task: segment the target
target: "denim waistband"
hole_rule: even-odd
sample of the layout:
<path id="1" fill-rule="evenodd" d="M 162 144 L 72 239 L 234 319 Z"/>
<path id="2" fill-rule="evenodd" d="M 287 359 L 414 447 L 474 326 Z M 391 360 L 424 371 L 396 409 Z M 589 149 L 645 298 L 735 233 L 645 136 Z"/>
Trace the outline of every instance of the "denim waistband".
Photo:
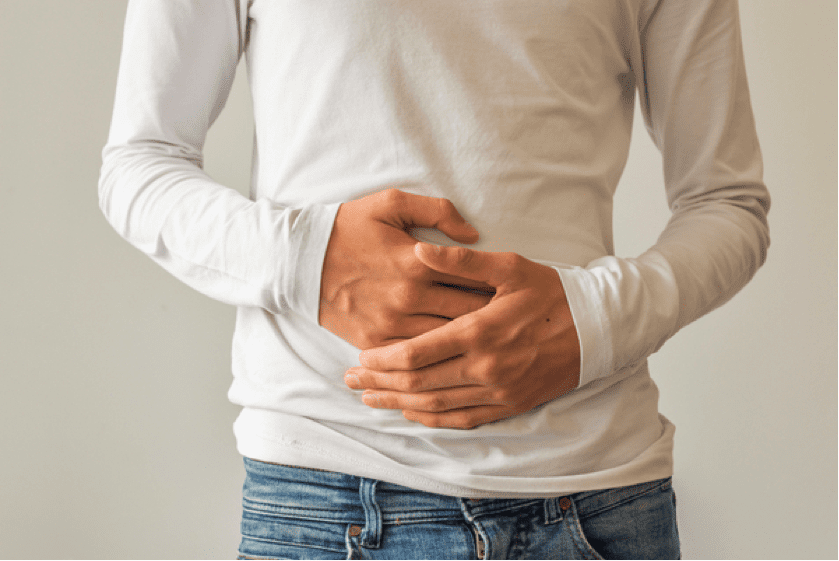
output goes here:
<path id="1" fill-rule="evenodd" d="M 624 487 L 587 491 L 549 498 L 527 498 L 469 499 L 429 493 L 386 482 L 333 472 L 261 462 L 245 458 L 247 477 L 243 492 L 244 508 L 261 512 L 326 521 L 361 524 L 371 528 L 390 523 L 404 524 L 430 521 L 474 519 L 525 508 L 535 508 L 544 513 L 545 523 L 552 523 L 561 519 L 564 512 L 573 505 L 579 517 L 584 518 L 656 490 L 668 488 L 672 482 L 670 477 Z"/>

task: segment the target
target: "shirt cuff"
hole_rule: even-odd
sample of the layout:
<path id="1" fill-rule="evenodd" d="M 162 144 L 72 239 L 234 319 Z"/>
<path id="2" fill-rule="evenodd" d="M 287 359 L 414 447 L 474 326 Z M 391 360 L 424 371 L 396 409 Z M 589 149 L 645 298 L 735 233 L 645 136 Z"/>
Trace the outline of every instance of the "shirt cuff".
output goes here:
<path id="1" fill-rule="evenodd" d="M 321 281 L 324 258 L 338 209 L 341 203 L 311 205 L 301 208 L 288 226 L 288 235 L 289 259 L 284 265 L 280 279 L 279 295 L 286 295 L 288 307 L 318 325 Z"/>
<path id="2" fill-rule="evenodd" d="M 580 387 L 612 373 L 613 352 L 610 320 L 600 296 L 596 280 L 590 272 L 581 267 L 555 267 L 561 279 L 567 300 L 577 332 L 580 344 Z"/>

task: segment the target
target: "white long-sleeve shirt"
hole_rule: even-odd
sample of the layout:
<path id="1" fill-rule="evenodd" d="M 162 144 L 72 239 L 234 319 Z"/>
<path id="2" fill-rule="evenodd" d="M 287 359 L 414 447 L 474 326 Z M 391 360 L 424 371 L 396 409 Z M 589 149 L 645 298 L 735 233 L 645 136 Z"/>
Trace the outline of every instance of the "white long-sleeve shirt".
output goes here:
<path id="1" fill-rule="evenodd" d="M 234 427 L 240 452 L 254 459 L 344 472 L 434 492 L 470 497 L 542 496 L 631 484 L 672 474 L 673 425 L 657 412 L 657 390 L 648 373 L 646 358 L 679 329 L 732 297 L 762 265 L 769 242 L 766 215 L 769 205 L 743 64 L 735 0 L 346 0 L 130 0 L 111 131 L 104 153 L 99 192 L 102 211 L 119 233 L 179 279 L 208 296 L 237 306 L 230 399 L 244 408 Z M 558 269 L 581 341 L 581 387 L 528 413 L 469 430 L 433 429 L 405 420 L 399 411 L 370 409 L 342 382 L 345 370 L 357 364 L 359 350 L 318 325 L 319 287 L 324 254 L 339 204 L 393 186 L 418 194 L 447 197 L 482 235 L 476 250 L 511 251 Z M 613 256 L 612 199 L 628 153 L 636 94 L 652 139 L 662 152 L 666 194 L 673 216 L 655 245 L 635 259 Z M 255 146 L 250 199 L 219 184 L 202 171 L 202 149 L 207 130 L 222 110 L 242 54 L 246 57 L 255 118 Z"/>

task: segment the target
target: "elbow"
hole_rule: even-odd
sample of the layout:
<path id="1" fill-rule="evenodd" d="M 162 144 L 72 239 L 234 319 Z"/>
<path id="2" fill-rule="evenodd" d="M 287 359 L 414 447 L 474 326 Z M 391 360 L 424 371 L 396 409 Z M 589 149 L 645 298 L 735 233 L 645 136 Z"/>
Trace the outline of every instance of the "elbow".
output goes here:
<path id="1" fill-rule="evenodd" d="M 766 262 L 770 241 L 770 236 L 768 216 L 771 201 L 768 190 L 761 184 L 742 188 L 745 192 L 741 192 L 722 200 L 728 208 L 731 219 L 739 225 L 748 250 L 751 254 L 749 260 L 751 265 L 750 269 L 754 272 Z"/>
<path id="2" fill-rule="evenodd" d="M 114 159 L 109 152 L 109 148 L 107 146 L 103 151 L 102 164 L 100 171 L 98 183 L 98 202 L 100 210 L 108 222 L 118 230 L 113 220 L 114 212 L 112 197 L 114 185 L 114 177 L 115 173 L 114 166 Z"/>
<path id="3" fill-rule="evenodd" d="M 110 143 L 103 149 L 102 164 L 98 185 L 98 197 L 100 209 L 106 219 L 121 237 L 148 255 L 157 255 L 164 251 L 161 238 L 165 223 L 173 208 L 189 189 L 180 185 L 195 179 L 206 179 L 200 169 L 201 163 L 200 154 L 182 146 L 154 140 L 138 140 L 124 143 Z"/>
<path id="4" fill-rule="evenodd" d="M 732 220 L 737 220 L 746 242 L 744 251 L 751 254 L 748 259 L 752 276 L 766 262 L 770 241 L 769 225 L 767 216 L 770 205 L 769 192 L 761 185 L 762 189 L 760 193 L 755 193 L 747 195 L 739 195 L 728 200 L 732 215 Z"/>
<path id="5" fill-rule="evenodd" d="M 694 195 L 680 197 L 672 204 L 674 228 L 679 229 L 679 225 L 690 225 L 696 218 L 706 226 L 706 236 L 710 235 L 720 247 L 726 248 L 725 254 L 731 260 L 730 267 L 731 271 L 740 270 L 739 275 L 751 277 L 765 262 L 770 244 L 770 234 L 768 216 L 771 200 L 768 190 L 762 182 L 754 182 L 738 185 L 728 185 Z"/>
<path id="6" fill-rule="evenodd" d="M 120 205 L 120 184 L 125 182 L 123 167 L 125 167 L 118 154 L 118 150 L 107 145 L 103 151 L 102 162 L 98 183 L 98 202 L 100 210 L 108 222 L 117 232 L 121 236 L 127 239 L 129 235 L 128 222 L 128 212 L 119 210 L 126 205 Z"/>
<path id="7" fill-rule="evenodd" d="M 138 219 L 137 212 L 141 206 L 143 191 L 148 187 L 149 179 L 142 171 L 145 164 L 129 147 L 109 145 L 104 148 L 98 184 L 98 201 L 100 210 L 108 222 L 120 236 L 135 245 L 143 241 L 136 238 L 140 233 L 136 226 L 132 228 L 132 223 L 136 223 Z"/>
<path id="8" fill-rule="evenodd" d="M 739 193 L 731 199 L 731 204 L 746 212 L 754 233 L 755 245 L 757 249 L 755 258 L 757 268 L 765 264 L 770 243 L 770 235 L 768 219 L 768 215 L 771 204 L 771 197 L 766 187 L 762 183 L 745 188 L 746 193 Z"/>

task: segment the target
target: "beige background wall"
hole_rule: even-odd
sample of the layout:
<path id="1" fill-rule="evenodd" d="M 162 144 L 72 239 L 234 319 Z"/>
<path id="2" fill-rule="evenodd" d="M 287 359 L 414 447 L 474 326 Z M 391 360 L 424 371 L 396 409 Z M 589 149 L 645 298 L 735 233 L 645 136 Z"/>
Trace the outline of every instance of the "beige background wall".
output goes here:
<path id="1" fill-rule="evenodd" d="M 188 290 L 118 238 L 98 211 L 96 192 L 100 156 L 110 119 L 125 8 L 124 0 L 0 0 L 0 383 L 0 558 L 232 558 L 236 553 L 242 469 L 230 428 L 238 410 L 226 401 L 234 310 Z M 662 390 L 661 410 L 677 424 L 676 478 L 684 553 L 687 558 L 837 558 L 837 223 L 837 74 L 836 3 L 830 0 L 742 0 L 741 6 L 744 43 L 755 111 L 774 203 L 770 216 L 773 240 L 768 263 L 737 299 L 678 334 L 650 362 Z M 667 217 L 660 176 L 660 159 L 639 123 L 630 162 L 617 199 L 616 234 L 618 254 L 635 255 L 652 243 Z M 208 171 L 224 184 L 247 189 L 251 140 L 248 93 L 241 72 L 228 107 L 211 133 L 206 156 Z"/>

